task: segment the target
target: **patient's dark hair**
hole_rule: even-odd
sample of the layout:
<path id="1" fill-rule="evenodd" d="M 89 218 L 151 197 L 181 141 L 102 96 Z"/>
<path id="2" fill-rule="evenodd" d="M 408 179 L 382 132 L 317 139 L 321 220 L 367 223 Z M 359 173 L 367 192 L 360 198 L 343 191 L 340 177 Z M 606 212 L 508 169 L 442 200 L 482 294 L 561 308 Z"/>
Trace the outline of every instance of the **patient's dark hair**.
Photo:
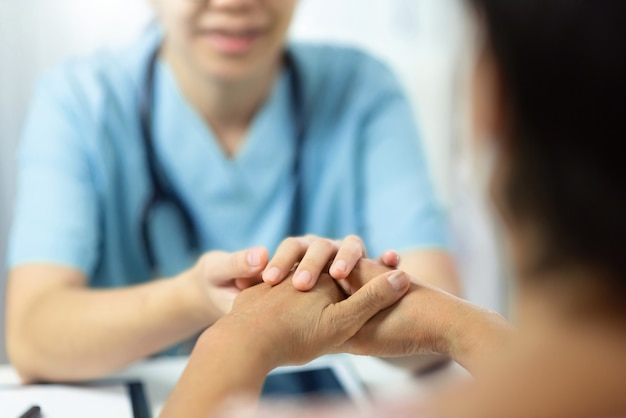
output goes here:
<path id="1" fill-rule="evenodd" d="M 626 291 L 626 0 L 470 0 L 476 8 L 486 30 L 489 50 L 495 60 L 503 88 L 505 105 L 511 119 L 510 130 L 503 140 L 511 162 L 502 192 L 506 211 L 524 226 L 528 222 L 538 226 L 543 244 L 535 268 L 542 270 L 569 265 L 589 267 L 603 271 L 611 290 L 623 297 Z"/>

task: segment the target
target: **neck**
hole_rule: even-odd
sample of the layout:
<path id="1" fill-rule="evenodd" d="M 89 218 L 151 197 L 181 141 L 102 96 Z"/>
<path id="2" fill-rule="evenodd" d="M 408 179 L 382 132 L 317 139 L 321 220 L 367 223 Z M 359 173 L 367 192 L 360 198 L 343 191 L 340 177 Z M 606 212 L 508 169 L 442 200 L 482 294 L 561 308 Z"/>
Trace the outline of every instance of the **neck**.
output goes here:
<path id="1" fill-rule="evenodd" d="M 166 45 L 163 52 L 163 58 L 171 67 L 183 95 L 196 110 L 210 128 L 224 150 L 229 156 L 234 154 L 237 150 L 256 113 L 266 99 L 271 90 L 278 71 L 278 62 L 268 66 L 266 70 L 257 72 L 248 78 L 236 80 L 226 80 L 213 78 L 202 73 L 186 63 L 182 62 Z"/>

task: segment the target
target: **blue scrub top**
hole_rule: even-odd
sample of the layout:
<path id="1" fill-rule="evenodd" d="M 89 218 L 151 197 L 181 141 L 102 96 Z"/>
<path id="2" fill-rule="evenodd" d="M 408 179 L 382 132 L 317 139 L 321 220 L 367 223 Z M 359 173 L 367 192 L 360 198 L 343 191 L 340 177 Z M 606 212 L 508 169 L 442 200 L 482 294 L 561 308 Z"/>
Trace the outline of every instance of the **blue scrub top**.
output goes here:
<path id="1" fill-rule="evenodd" d="M 9 266 L 35 262 L 53 263 L 78 268 L 89 277 L 91 287 L 115 287 L 144 282 L 152 277 L 139 231 L 141 214 L 151 189 L 140 132 L 138 109 L 148 57 L 161 41 L 161 33 L 153 29 L 125 49 L 100 51 L 93 55 L 68 61 L 44 76 L 38 85 L 25 126 L 19 152 L 18 194 L 9 249 Z M 308 115 L 302 165 L 302 231 L 330 238 L 356 234 L 363 238 L 370 256 L 377 256 L 386 249 L 446 248 L 447 236 L 443 213 L 436 199 L 408 101 L 388 67 L 359 50 L 325 45 L 297 44 L 290 46 L 299 69 Z M 156 75 L 153 125 L 156 151 L 162 167 L 193 217 L 203 251 L 214 249 L 232 251 L 263 245 L 272 253 L 289 232 L 294 185 L 293 164 L 295 153 L 290 84 L 286 70 L 278 77 L 270 96 L 255 117 L 242 147 L 234 158 L 227 158 L 209 128 L 182 95 L 168 65 L 159 63 Z M 159 241 L 154 243 L 162 276 L 173 275 L 193 265 L 196 255 L 188 254 L 179 218 L 165 210 L 160 210 L 150 228 Z"/>

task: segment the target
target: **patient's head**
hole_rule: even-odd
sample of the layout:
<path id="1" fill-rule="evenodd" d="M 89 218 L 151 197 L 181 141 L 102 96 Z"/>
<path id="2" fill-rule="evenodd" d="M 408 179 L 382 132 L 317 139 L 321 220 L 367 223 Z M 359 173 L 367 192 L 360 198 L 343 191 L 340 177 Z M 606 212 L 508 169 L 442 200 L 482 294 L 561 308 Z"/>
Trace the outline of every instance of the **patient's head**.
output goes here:
<path id="1" fill-rule="evenodd" d="M 477 12 L 476 17 L 487 39 L 475 74 L 475 118 L 478 132 L 496 147 L 498 157 L 491 187 L 498 207 L 515 241 L 522 242 L 523 254 L 516 257 L 522 276 L 529 277 L 545 272 L 579 268 L 596 273 L 614 294 L 626 297 L 626 160 L 622 151 L 626 135 L 626 0 L 470 0 Z"/>

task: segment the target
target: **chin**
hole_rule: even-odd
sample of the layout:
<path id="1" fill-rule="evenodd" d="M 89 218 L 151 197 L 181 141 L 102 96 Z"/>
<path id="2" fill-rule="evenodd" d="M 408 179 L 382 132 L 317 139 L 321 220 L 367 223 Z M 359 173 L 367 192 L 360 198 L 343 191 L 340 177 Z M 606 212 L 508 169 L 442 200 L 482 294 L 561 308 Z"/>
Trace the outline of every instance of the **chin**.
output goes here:
<path id="1" fill-rule="evenodd" d="M 222 69 L 209 73 L 211 78 L 218 82 L 229 83 L 235 83 L 242 82 L 251 78 L 252 74 L 249 69 L 243 70 L 228 70 L 230 69 L 223 70 Z"/>
<path id="2" fill-rule="evenodd" d="M 231 83 L 246 80 L 259 73 L 258 66 L 247 60 L 242 60 L 239 62 L 225 62 L 222 60 L 213 60 L 203 62 L 200 66 L 202 72 L 210 79 L 227 83 Z"/>

